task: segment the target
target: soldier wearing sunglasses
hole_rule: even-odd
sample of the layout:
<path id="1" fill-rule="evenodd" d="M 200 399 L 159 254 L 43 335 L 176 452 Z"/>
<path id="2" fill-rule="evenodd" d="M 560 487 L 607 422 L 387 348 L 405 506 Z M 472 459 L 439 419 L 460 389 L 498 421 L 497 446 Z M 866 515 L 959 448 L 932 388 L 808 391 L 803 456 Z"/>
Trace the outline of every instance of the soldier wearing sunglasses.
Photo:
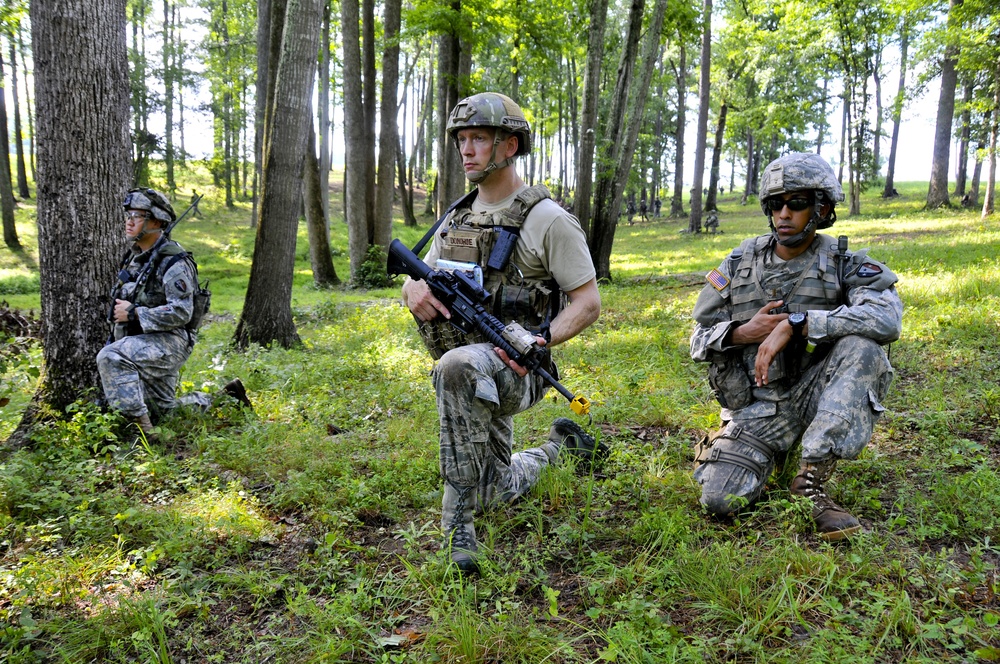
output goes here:
<path id="1" fill-rule="evenodd" d="M 773 470 L 801 450 L 801 465 L 788 490 L 811 501 L 816 531 L 823 540 L 840 540 L 861 530 L 860 521 L 828 496 L 824 487 L 839 460 L 856 458 L 868 443 L 894 374 L 883 346 L 901 336 L 902 304 L 895 290 L 896 275 L 883 264 L 867 256 L 867 250 L 848 252 L 846 236 L 838 239 L 816 232 L 834 225 L 836 204 L 845 197 L 830 165 L 816 154 L 792 153 L 775 160 L 764 170 L 760 190 L 761 208 L 769 220 L 770 233 L 743 241 L 708 277 L 693 312 L 696 324 L 691 340 L 692 359 L 709 363 L 709 381 L 722 409 L 723 428 L 696 444 L 694 477 L 702 487 L 701 504 L 713 515 L 728 516 L 759 499 Z"/>

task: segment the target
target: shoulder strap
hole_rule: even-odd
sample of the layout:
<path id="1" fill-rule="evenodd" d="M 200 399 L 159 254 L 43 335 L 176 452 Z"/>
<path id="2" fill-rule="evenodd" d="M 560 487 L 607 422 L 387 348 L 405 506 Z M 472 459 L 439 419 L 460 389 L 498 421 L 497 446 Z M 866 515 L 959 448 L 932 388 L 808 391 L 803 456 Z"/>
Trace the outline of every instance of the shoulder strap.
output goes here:
<path id="1" fill-rule="evenodd" d="M 467 205 L 471 205 L 478 193 L 478 187 L 462 197 L 453 202 L 449 207 L 413 248 L 413 253 L 418 255 L 450 213 L 459 207 Z"/>

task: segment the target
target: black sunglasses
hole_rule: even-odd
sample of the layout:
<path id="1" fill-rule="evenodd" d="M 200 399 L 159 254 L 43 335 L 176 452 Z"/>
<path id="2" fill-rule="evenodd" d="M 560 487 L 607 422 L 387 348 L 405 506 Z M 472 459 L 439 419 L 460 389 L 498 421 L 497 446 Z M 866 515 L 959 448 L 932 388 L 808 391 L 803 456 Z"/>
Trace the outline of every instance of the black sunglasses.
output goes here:
<path id="1" fill-rule="evenodd" d="M 772 197 L 765 200 L 765 205 L 770 212 L 778 212 L 787 205 L 790 210 L 796 212 L 804 210 L 815 204 L 812 198 L 804 198 L 798 197 L 786 200 L 779 197 Z"/>

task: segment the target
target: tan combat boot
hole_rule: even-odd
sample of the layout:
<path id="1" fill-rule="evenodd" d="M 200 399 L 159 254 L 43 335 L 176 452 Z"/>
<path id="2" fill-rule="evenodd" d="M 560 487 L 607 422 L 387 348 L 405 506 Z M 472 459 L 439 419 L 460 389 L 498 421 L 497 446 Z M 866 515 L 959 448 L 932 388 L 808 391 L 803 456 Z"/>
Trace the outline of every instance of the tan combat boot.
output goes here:
<path id="1" fill-rule="evenodd" d="M 838 505 L 826 494 L 823 485 L 831 476 L 836 463 L 835 458 L 815 463 L 802 462 L 799 473 L 791 482 L 789 490 L 792 495 L 808 498 L 812 504 L 812 515 L 819 537 L 826 541 L 835 541 L 843 539 L 859 531 L 862 527 L 856 518 Z"/>
<path id="2" fill-rule="evenodd" d="M 133 418 L 133 422 L 140 430 L 147 441 L 154 441 L 157 437 L 155 428 L 150 419 L 148 413 Z"/>
<path id="3" fill-rule="evenodd" d="M 476 487 L 455 487 L 445 479 L 442 512 L 442 529 L 444 533 L 443 548 L 450 548 L 451 560 L 463 575 L 477 574 L 479 570 L 475 557 L 478 550 L 475 534 L 474 519 Z"/>

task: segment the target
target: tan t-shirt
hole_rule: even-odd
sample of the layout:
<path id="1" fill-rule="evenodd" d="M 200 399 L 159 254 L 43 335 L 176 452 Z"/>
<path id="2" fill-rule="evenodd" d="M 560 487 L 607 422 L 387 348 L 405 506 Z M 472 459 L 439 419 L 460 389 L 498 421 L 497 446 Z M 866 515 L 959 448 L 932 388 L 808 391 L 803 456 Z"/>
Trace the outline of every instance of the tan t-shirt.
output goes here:
<path id="1" fill-rule="evenodd" d="M 529 212 L 521 229 L 520 237 L 511 260 L 519 268 L 526 279 L 542 281 L 553 278 L 565 293 L 584 285 L 596 276 L 586 239 L 578 220 L 551 199 L 545 199 L 534 206 Z M 477 197 L 471 206 L 474 212 L 492 213 L 506 209 L 512 204 L 517 194 L 526 189 L 526 184 L 498 203 L 486 204 Z M 439 230 L 424 261 L 431 267 L 435 267 L 440 253 L 442 240 Z"/>

